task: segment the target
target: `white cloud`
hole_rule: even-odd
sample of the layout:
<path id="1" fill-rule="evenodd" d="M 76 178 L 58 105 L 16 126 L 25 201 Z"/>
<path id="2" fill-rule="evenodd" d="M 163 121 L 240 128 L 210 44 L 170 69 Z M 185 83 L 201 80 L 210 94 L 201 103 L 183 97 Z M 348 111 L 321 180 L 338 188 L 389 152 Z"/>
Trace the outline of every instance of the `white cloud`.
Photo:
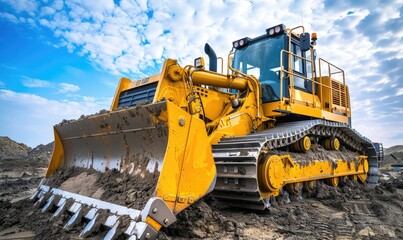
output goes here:
<path id="1" fill-rule="evenodd" d="M 46 6 L 44 7 L 42 7 L 41 10 L 40 15 L 42 16 L 51 15 L 55 13 L 56 11 L 56 10 L 50 7 Z"/>
<path id="2" fill-rule="evenodd" d="M 60 122 L 64 119 L 77 119 L 83 114 L 92 114 L 102 109 L 108 109 L 111 99 L 83 99 L 83 101 L 61 101 L 51 100 L 37 95 L 12 91 L 11 90 L 0 90 L 0 109 L 4 114 L 0 114 L 0 125 L 8 127 L 3 128 L 1 134 L 6 135 L 14 139 L 25 143 L 34 148 L 37 144 L 44 144 L 53 141 L 53 131 L 52 126 Z M 29 116 L 29 124 L 27 121 L 27 116 Z M 12 118 L 9 117 L 11 114 Z"/>
<path id="3" fill-rule="evenodd" d="M 9 13 L 1 12 L 0 13 L 0 18 L 2 18 L 6 19 L 11 22 L 15 23 L 19 23 L 19 20 L 13 15 Z"/>
<path id="4" fill-rule="evenodd" d="M 0 64 L 0 68 L 1 67 L 13 70 L 17 70 L 19 69 L 13 66 L 11 66 Z"/>
<path id="5" fill-rule="evenodd" d="M 38 5 L 37 1 L 33 0 L 17 0 L 19 1 L 11 0 L 0 0 L 10 5 L 17 13 L 24 12 L 25 12 L 31 15 L 35 15 L 35 11 L 37 10 L 38 6 Z"/>
<path id="6" fill-rule="evenodd" d="M 96 98 L 94 97 L 88 96 L 84 96 L 82 97 L 85 102 L 95 102 L 96 100 Z"/>
<path id="7" fill-rule="evenodd" d="M 403 85 L 402 77 L 403 51 L 403 26 L 400 0 L 385 2 L 375 1 L 343 1 L 337 2 L 330 0 L 296 1 L 290 0 L 268 2 L 263 0 L 249 1 L 213 1 L 145 0 L 139 1 L 121 0 L 115 5 L 112 0 L 106 0 L 94 2 L 82 0 L 62 1 L 48 1 L 46 6 L 39 6 L 33 0 L 14 1 L 5 1 L 16 10 L 8 16 L 0 16 L 14 22 L 22 17 L 27 23 L 34 13 L 36 26 L 51 30 L 58 41 L 52 44 L 85 57 L 92 63 L 105 71 L 138 79 L 159 70 L 164 59 L 169 58 L 178 59 L 181 65 L 191 64 L 194 58 L 204 54 L 203 49 L 204 43 L 208 41 L 220 57 L 226 59 L 233 41 L 246 36 L 255 37 L 265 33 L 265 29 L 282 22 L 290 27 L 299 25 L 303 22 L 308 32 L 316 32 L 319 38 L 316 49 L 319 56 L 344 69 L 352 100 L 354 126 L 365 134 L 379 141 L 389 141 L 387 135 L 381 135 L 380 132 L 388 132 L 387 125 L 403 125 L 401 120 L 395 121 L 384 119 L 382 123 L 373 120 L 374 127 L 367 128 L 367 119 L 378 118 L 381 114 L 399 116 L 392 108 L 402 105 Z M 80 90 L 71 86 L 66 88 L 66 94 Z"/>
<path id="8" fill-rule="evenodd" d="M 60 83 L 59 85 L 60 89 L 59 92 L 62 93 L 74 93 L 80 90 L 80 87 L 76 85 L 67 83 Z"/>
<path id="9" fill-rule="evenodd" d="M 39 79 L 31 78 L 26 76 L 22 76 L 22 84 L 27 87 L 34 88 L 42 88 L 51 86 L 51 83 L 48 81 L 43 80 Z"/>

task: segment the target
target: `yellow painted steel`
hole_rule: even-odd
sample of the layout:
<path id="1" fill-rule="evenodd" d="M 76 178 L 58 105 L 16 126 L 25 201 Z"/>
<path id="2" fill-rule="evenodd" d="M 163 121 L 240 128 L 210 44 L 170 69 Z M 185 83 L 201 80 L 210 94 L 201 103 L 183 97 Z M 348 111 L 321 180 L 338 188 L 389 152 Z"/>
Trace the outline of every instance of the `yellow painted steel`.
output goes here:
<path id="1" fill-rule="evenodd" d="M 49 163 L 48 168 L 46 173 L 46 177 L 49 177 L 54 174 L 53 173 L 63 165 L 64 159 L 64 152 L 63 145 L 60 138 L 58 133 L 55 127 L 54 128 L 54 136 L 55 140 L 54 143 L 54 147 L 52 157 L 50 162 Z"/>
<path id="2" fill-rule="evenodd" d="M 357 176 L 361 181 L 365 181 L 369 169 L 367 156 L 359 156 L 355 159 L 350 161 L 342 160 L 333 161 L 329 160 L 316 160 L 303 164 L 293 161 L 290 155 L 285 155 L 281 156 L 275 155 L 265 155 L 260 161 L 258 168 L 258 176 L 259 186 L 262 198 L 266 198 L 272 196 L 278 196 L 280 189 L 289 184 L 299 184 L 291 186 L 294 192 L 303 187 L 299 183 L 307 182 L 306 189 L 313 189 L 314 185 L 312 181 L 326 179 L 333 186 L 337 186 L 339 182 L 339 177 L 342 177 L 352 175 Z"/>
<path id="3" fill-rule="evenodd" d="M 309 150 L 311 146 L 311 141 L 309 137 L 307 135 L 296 142 L 292 145 L 294 150 L 298 152 L 305 152 Z"/>
<path id="4" fill-rule="evenodd" d="M 339 150 L 340 146 L 340 143 L 338 139 L 334 137 L 330 138 L 328 138 L 324 139 L 323 147 L 327 150 L 337 150 L 335 151 Z"/>
<path id="5" fill-rule="evenodd" d="M 162 225 L 160 224 L 155 220 L 149 216 L 147 216 L 145 220 L 145 222 L 155 229 L 155 230 L 159 231 L 161 229 Z"/>
<path id="6" fill-rule="evenodd" d="M 185 112 L 174 104 L 167 101 L 167 110 L 168 142 L 162 168 L 156 189 L 156 196 L 161 197 L 167 204 L 174 213 L 178 213 L 211 191 L 214 187 L 212 184 L 215 178 L 216 170 L 212 153 L 211 146 L 208 140 L 203 121 Z"/>

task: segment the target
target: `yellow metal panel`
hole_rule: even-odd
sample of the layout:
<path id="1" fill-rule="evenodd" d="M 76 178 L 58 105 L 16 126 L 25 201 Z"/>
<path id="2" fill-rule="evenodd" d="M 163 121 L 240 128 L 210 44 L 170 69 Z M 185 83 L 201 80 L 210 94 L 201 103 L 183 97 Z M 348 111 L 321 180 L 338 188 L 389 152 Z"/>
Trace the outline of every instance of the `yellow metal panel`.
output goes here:
<path id="1" fill-rule="evenodd" d="M 192 116 L 176 106 L 173 103 L 167 102 L 168 127 L 169 131 L 168 142 L 163 164 L 156 190 L 156 195 L 164 199 L 171 210 L 176 213 L 182 210 L 205 195 L 212 190 L 212 184 L 215 178 L 216 170 L 209 141 L 205 129 L 204 122 L 197 118 Z"/>
<path id="2" fill-rule="evenodd" d="M 131 80 L 127 78 L 121 78 L 119 82 L 118 86 L 115 92 L 115 93 L 110 109 L 110 111 L 112 111 L 116 109 L 118 105 L 120 93 L 125 90 L 129 88 L 129 84 L 131 83 Z"/>
<path id="3" fill-rule="evenodd" d="M 334 121 L 348 124 L 348 117 L 344 115 L 334 113 L 325 111 L 322 111 L 322 113 L 323 119 L 330 120 L 330 121 Z"/>
<path id="4" fill-rule="evenodd" d="M 203 88 L 202 86 L 196 86 L 195 88 L 201 98 L 202 103 L 205 116 L 206 117 L 211 120 L 214 120 L 220 116 L 223 112 L 226 107 L 227 104 L 230 104 L 230 98 L 231 94 L 228 93 L 218 92 L 212 89 Z"/>
<path id="5" fill-rule="evenodd" d="M 263 160 L 263 161 L 259 166 L 259 185 L 262 197 L 265 198 L 278 195 L 281 188 L 288 184 L 292 184 L 316 180 L 327 179 L 332 179 L 336 185 L 337 178 L 352 175 L 358 176 L 363 181 L 365 181 L 368 170 L 368 163 L 367 156 L 360 156 L 356 159 L 352 159 L 348 161 L 342 160 L 338 160 L 334 162 L 330 160 L 319 160 L 312 161 L 307 164 L 301 164 L 297 162 L 294 162 L 290 155 L 276 156 L 278 155 L 272 155 Z"/>
<path id="6" fill-rule="evenodd" d="M 64 152 L 63 145 L 55 127 L 54 128 L 54 137 L 55 139 L 53 152 L 51 160 L 49 163 L 46 175 L 46 177 L 49 177 L 54 174 L 53 173 L 63 165 L 64 159 Z"/>
<path id="7" fill-rule="evenodd" d="M 305 92 L 301 90 L 295 89 L 295 104 L 310 106 L 316 108 L 321 108 L 321 103 L 318 97 L 319 96 L 314 95 L 311 93 Z"/>

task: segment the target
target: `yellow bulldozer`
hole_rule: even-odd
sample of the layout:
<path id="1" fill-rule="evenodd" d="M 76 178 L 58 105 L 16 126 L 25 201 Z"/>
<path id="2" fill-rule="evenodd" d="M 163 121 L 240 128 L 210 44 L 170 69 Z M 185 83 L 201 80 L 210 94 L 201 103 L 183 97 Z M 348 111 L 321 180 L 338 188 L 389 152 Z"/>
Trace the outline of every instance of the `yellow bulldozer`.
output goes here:
<path id="1" fill-rule="evenodd" d="M 46 175 L 32 199 L 43 212 L 50 211 L 53 219 L 65 213 L 70 216 L 64 228 L 69 230 L 79 224 L 86 223 L 79 236 L 88 237 L 104 228 L 103 239 L 115 239 L 118 235 L 131 239 L 155 239 L 162 227 L 166 227 L 175 222 L 177 214 L 208 194 L 221 203 L 240 208 L 262 210 L 269 209 L 278 196 L 292 196 L 301 197 L 303 192 L 314 192 L 316 185 L 323 182 L 335 187 L 349 179 L 376 186 L 378 179 L 378 163 L 383 159 L 382 144 L 375 144 L 351 128 L 351 111 L 349 91 L 342 69 L 316 56 L 315 48 L 317 37 L 315 33 L 310 34 L 301 26 L 290 29 L 281 24 L 267 29 L 263 35 L 253 38 L 246 37 L 233 42 L 225 70 L 223 58 L 218 58 L 212 48 L 206 43 L 205 51 L 209 58 L 209 70 L 205 69 L 204 57 L 196 58 L 193 65 L 180 66 L 176 60 L 166 59 L 160 74 L 135 81 L 125 78 L 120 80 L 109 111 L 60 123 L 54 127 L 55 145 L 53 155 Z M 118 183 L 112 186 L 112 194 L 105 196 L 103 186 L 114 180 Z M 99 188 L 88 194 L 85 185 L 91 183 Z M 77 184 L 70 188 L 66 187 L 69 181 Z M 98 178 L 87 178 L 95 174 Z M 108 179 L 101 176 L 108 173 Z"/>

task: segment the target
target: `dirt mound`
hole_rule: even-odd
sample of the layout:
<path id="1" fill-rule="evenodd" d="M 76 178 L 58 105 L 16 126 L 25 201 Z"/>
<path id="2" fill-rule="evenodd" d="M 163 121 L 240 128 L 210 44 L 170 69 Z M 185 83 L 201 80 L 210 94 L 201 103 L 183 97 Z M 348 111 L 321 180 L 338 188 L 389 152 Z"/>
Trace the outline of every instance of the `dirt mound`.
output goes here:
<path id="1" fill-rule="evenodd" d="M 0 160 L 7 159 L 16 159 L 26 157 L 28 156 L 28 152 L 32 149 L 26 145 L 22 143 L 19 143 L 13 140 L 8 137 L 0 137 Z"/>
<path id="2" fill-rule="evenodd" d="M 94 170 L 72 167 L 70 168 L 58 170 L 53 176 L 45 180 L 44 184 L 64 190 L 86 196 L 95 198 L 136 209 L 143 209 L 146 203 L 154 194 L 158 179 L 159 174 L 158 171 L 151 173 L 143 170 L 139 171 L 134 171 L 138 174 L 129 174 L 126 170 L 122 173 L 116 170 L 108 170 L 102 173 Z"/>
<path id="3" fill-rule="evenodd" d="M 385 148 L 384 153 L 386 155 L 388 155 L 399 152 L 402 153 L 403 153 L 403 145 L 396 145 L 394 146 L 393 146 L 389 148 Z"/>
<path id="4" fill-rule="evenodd" d="M 207 197 L 177 215 L 178 220 L 168 228 L 162 230 L 158 239 L 283 239 L 390 239 L 403 237 L 403 204 L 402 200 L 403 174 L 399 173 L 372 190 L 359 182 L 347 180 L 343 185 L 336 188 L 323 184 L 317 184 L 315 197 L 292 201 L 291 203 L 274 207 L 265 212 L 233 208 L 225 206 L 211 197 Z M 35 234 L 35 239 L 70 239 L 78 236 L 86 223 L 82 223 L 70 231 L 63 230 L 63 226 L 67 221 L 69 216 L 65 214 L 58 219 L 49 220 L 51 213 L 41 213 L 27 199 L 13 204 L 0 200 L 0 237 L 3 229 L 13 226 L 19 228 L 23 231 L 30 231 Z M 118 188 L 126 181 L 123 176 L 114 188 Z M 113 179 L 117 178 L 112 170 L 106 177 Z M 91 172 L 81 172 L 75 176 L 85 175 L 91 176 Z M 104 233 L 102 232 L 92 238 L 102 238 Z M 117 192 L 112 195 L 125 195 L 125 192 Z"/>
<path id="5" fill-rule="evenodd" d="M 403 145 L 398 145 L 391 147 L 384 150 L 384 161 L 382 165 L 385 167 L 390 167 L 391 164 L 403 164 Z"/>
<path id="6" fill-rule="evenodd" d="M 38 164 L 45 166 L 47 166 L 51 158 L 53 150 L 54 144 L 54 142 L 52 142 L 45 145 L 41 144 L 36 147 L 30 151 L 28 153 L 28 158 L 32 159 L 33 160 Z"/>

